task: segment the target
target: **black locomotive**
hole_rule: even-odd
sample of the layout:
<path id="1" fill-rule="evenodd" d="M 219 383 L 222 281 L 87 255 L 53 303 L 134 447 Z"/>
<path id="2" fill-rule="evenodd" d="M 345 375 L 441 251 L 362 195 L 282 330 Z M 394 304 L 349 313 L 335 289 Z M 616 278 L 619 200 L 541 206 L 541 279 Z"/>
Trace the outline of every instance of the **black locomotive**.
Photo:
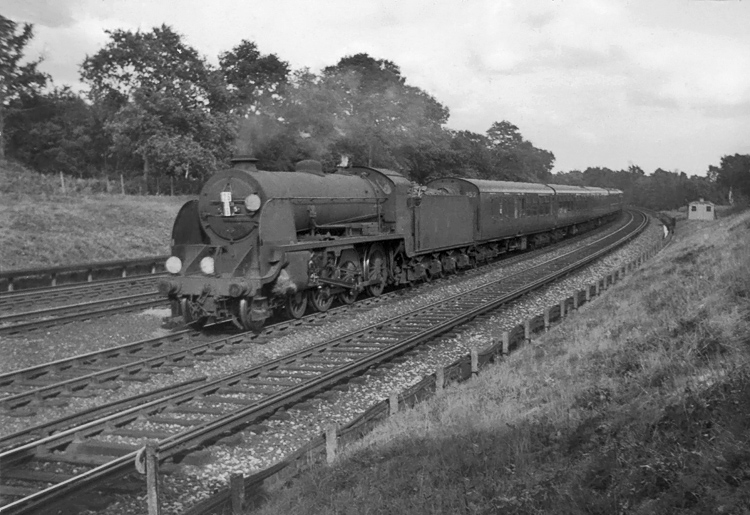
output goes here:
<path id="1" fill-rule="evenodd" d="M 360 293 L 379 296 L 387 286 L 426 280 L 483 262 L 506 252 L 538 246 L 598 225 L 622 209 L 622 191 L 573 186 L 450 178 L 438 179 L 418 188 L 398 172 L 367 167 L 340 168 L 334 173 L 324 174 L 318 161 L 301 161 L 294 172 L 258 171 L 252 158 L 235 158 L 232 168 L 211 176 L 196 199 L 186 203 L 177 215 L 172 234 L 172 254 L 165 266 L 172 277 L 160 286 L 191 325 L 200 326 L 210 320 L 231 319 L 241 328 L 258 330 L 276 309 L 285 309 L 290 317 L 300 318 L 308 308 L 325 312 L 335 300 L 352 304 Z"/>

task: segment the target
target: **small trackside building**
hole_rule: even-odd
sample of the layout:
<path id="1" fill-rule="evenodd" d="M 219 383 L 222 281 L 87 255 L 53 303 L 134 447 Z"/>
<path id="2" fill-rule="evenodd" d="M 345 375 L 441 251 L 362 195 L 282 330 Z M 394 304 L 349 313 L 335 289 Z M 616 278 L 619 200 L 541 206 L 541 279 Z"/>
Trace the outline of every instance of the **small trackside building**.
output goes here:
<path id="1" fill-rule="evenodd" d="M 697 201 L 690 202 L 688 206 L 687 216 L 688 220 L 715 220 L 715 206 L 712 202 L 701 199 Z"/>

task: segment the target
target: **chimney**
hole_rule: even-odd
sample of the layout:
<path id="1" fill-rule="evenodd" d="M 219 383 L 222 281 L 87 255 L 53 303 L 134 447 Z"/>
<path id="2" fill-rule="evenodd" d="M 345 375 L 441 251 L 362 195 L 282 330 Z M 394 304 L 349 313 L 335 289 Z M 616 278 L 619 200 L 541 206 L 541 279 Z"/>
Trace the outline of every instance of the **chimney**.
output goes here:
<path id="1" fill-rule="evenodd" d="M 240 169 L 247 172 L 258 171 L 256 164 L 258 161 L 258 159 L 248 155 L 239 155 L 234 157 L 230 160 L 234 168 Z"/>

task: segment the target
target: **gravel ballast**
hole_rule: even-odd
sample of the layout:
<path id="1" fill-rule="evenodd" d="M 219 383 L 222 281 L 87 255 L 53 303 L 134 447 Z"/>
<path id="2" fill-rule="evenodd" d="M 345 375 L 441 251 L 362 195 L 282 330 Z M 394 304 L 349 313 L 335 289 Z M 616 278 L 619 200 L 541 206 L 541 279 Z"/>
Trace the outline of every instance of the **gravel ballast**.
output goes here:
<path id="1" fill-rule="evenodd" d="M 470 350 L 486 348 L 497 335 L 538 314 L 600 278 L 621 268 L 663 237 L 661 225 L 653 221 L 643 234 L 619 250 L 557 283 L 530 294 L 490 315 L 463 327 L 441 345 L 430 347 L 427 351 L 409 353 L 406 358 L 385 370 L 375 369 L 344 391 L 334 391 L 315 399 L 311 408 L 303 410 L 290 409 L 285 416 L 263 422 L 264 431 L 257 433 L 246 431 L 230 445 L 217 445 L 210 448 L 206 466 L 184 465 L 165 475 L 163 513 L 178 513 L 198 500 L 209 496 L 215 489 L 225 487 L 230 474 L 239 472 L 248 475 L 270 466 L 323 432 L 332 423 L 343 425 L 360 415 L 372 405 L 388 397 L 391 392 L 403 390 L 417 383 L 425 376 L 467 354 Z M 371 324 L 382 321 L 407 311 L 506 276 L 552 257 L 546 255 L 505 267 L 502 262 L 486 267 L 486 273 L 465 278 L 454 277 L 447 281 L 414 289 L 415 295 L 409 294 L 387 305 L 380 305 L 322 326 L 301 330 L 274 340 L 267 345 L 248 348 L 234 355 L 206 362 L 197 362 L 193 368 L 176 370 L 171 376 L 158 376 L 150 382 L 127 385 L 107 396 L 109 401 L 199 376 L 214 378 L 239 370 Z M 73 399 L 67 407 L 41 412 L 35 417 L 19 418 L 0 416 L 3 432 L 10 432 L 96 404 L 97 399 Z M 138 326 L 137 335 L 124 340 L 132 341 L 143 337 L 145 315 L 120 315 L 124 318 L 113 327 L 110 319 L 94 323 L 110 326 L 113 335 L 127 335 L 127 326 Z M 107 508 L 107 513 L 120 514 L 145 512 L 145 500 L 123 499 Z M 96 341 L 102 348 L 114 345 L 117 340 Z M 553 251 L 552 256 L 572 250 L 569 246 Z M 578 247 L 591 238 L 586 238 L 573 245 Z M 55 355 L 64 356 L 65 350 L 57 349 Z M 153 332 L 163 331 L 156 323 Z M 54 345 L 45 338 L 45 345 Z"/>

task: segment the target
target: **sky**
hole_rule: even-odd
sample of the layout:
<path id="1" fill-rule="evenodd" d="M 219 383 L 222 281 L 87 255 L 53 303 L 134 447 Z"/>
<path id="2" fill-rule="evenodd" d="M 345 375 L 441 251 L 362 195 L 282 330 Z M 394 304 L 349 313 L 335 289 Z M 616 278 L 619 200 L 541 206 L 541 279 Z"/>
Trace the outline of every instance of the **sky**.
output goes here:
<path id="1" fill-rule="evenodd" d="M 216 65 L 219 53 L 230 50 L 244 39 L 255 42 L 262 54 L 275 54 L 295 69 L 307 67 L 315 73 L 347 56 L 362 53 L 396 63 L 409 84 L 425 90 L 450 109 L 449 128 L 484 133 L 495 121 L 507 120 L 519 127 L 524 138 L 555 155 L 555 172 L 598 166 L 621 170 L 636 164 L 649 174 L 658 168 L 704 176 L 710 165 L 719 165 L 722 155 L 750 154 L 750 0 L 177 0 L 0 0 L 0 13 L 14 21 L 33 23 L 36 35 L 27 48 L 28 58 L 44 57 L 40 68 L 51 75 L 55 84 L 85 89 L 79 81 L 79 65 L 110 41 L 105 31 L 117 29 L 148 31 L 165 23 L 184 36 L 184 41 Z"/>

